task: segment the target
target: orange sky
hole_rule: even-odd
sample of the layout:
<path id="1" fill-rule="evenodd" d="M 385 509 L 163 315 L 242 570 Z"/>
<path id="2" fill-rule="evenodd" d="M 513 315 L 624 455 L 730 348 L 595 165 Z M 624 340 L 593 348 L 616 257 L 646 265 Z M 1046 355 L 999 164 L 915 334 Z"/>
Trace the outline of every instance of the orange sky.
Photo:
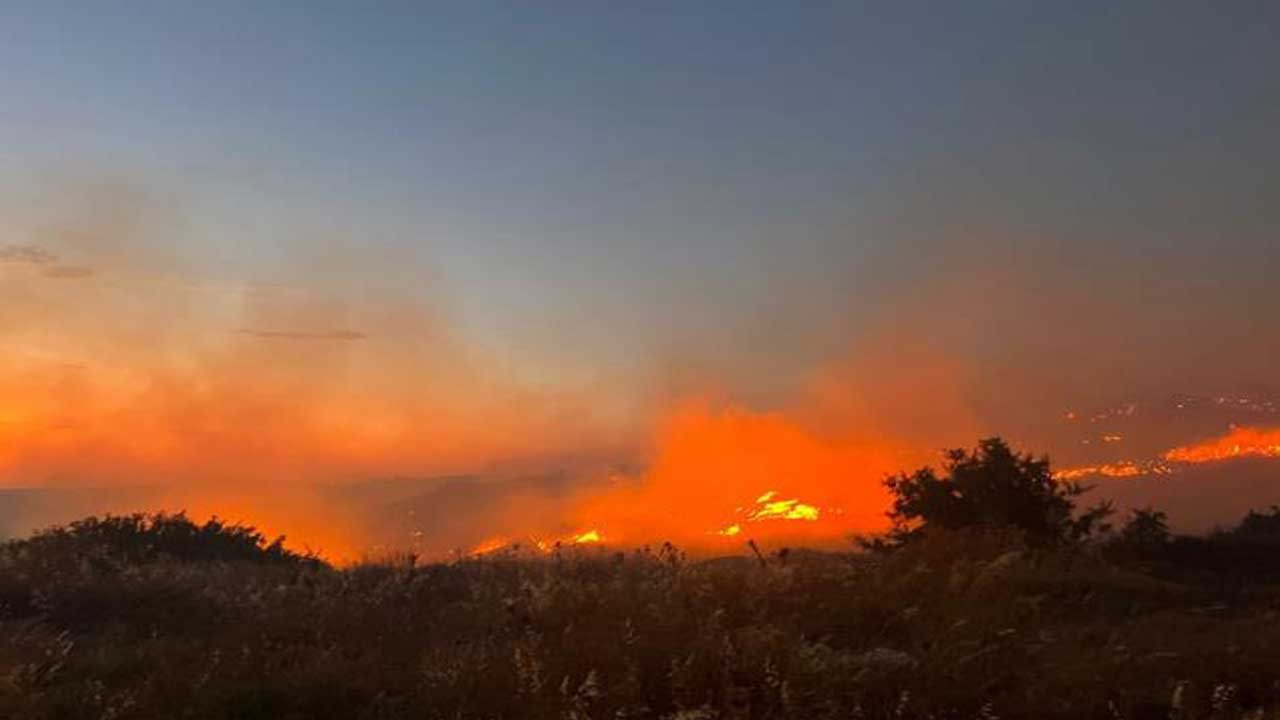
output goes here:
<path id="1" fill-rule="evenodd" d="M 1239 379 L 1265 380 L 1273 337 L 1248 334 L 1249 318 L 1212 323 L 1224 339 L 1238 333 L 1254 349 L 1203 363 L 1205 341 L 1162 330 L 1163 310 L 1122 301 L 1130 291 L 1114 277 L 1062 272 L 1000 231 L 944 250 L 875 283 L 877 303 L 831 303 L 818 317 L 789 323 L 784 312 L 768 318 L 778 341 L 760 354 L 692 332 L 687 319 L 672 311 L 669 334 L 647 338 L 624 325 L 582 324 L 553 313 L 535 334 L 561 358 L 574 358 L 575 340 L 602 334 L 649 349 L 614 367 L 592 351 L 564 364 L 521 356 L 474 333 L 430 262 L 365 257 L 356 243 L 325 239 L 267 269 L 225 269 L 216 257 L 192 255 L 167 240 L 183 230 L 181 203 L 110 183 L 77 190 L 72 183 L 39 213 L 9 208 L 14 223 L 0 245 L 0 486 L 164 486 L 164 506 L 252 522 L 350 558 L 366 532 L 357 522 L 298 486 L 446 473 L 547 473 L 591 465 L 629 468 L 624 474 L 590 471 L 568 507 L 546 504 L 547 517 L 520 518 L 516 502 L 494 533 L 599 531 L 608 540 L 722 541 L 716 532 L 738 525 L 743 536 L 829 538 L 883 527 L 883 475 L 937 459 L 937 450 L 1000 432 L 1027 449 L 1080 454 L 1055 425 L 1069 400 L 1094 401 L 1140 391 L 1191 391 Z M 815 508 L 817 519 L 751 519 L 768 492 L 770 501 Z M 970 248 L 1003 248 L 1014 268 L 986 264 Z M 693 303 L 686 309 L 714 328 L 721 316 Z M 1195 451 L 1230 455 L 1242 438 L 1225 438 L 1220 448 Z M 1246 446 L 1275 445 L 1270 435 L 1244 438 Z M 1202 306 L 1185 321 L 1199 327 L 1210 314 Z"/>

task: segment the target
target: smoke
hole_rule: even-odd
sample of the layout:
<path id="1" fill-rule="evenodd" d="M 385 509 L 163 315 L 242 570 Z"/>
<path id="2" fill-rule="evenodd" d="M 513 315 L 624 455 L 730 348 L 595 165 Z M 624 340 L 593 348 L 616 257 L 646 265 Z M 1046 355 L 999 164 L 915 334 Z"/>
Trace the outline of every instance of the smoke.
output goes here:
<path id="1" fill-rule="evenodd" d="M 144 509 L 170 509 L 247 521 L 310 546 L 348 557 L 370 531 L 360 513 L 349 513 L 315 487 L 338 482 L 536 465 L 588 453 L 613 452 L 621 435 L 593 416 L 590 403 L 569 390 L 530 388 L 504 372 L 503 363 L 468 343 L 450 319 L 449 307 L 416 287 L 432 274 L 420 260 L 399 276 L 340 242 L 309 239 L 272 268 L 238 271 L 202 254 L 173 198 L 144 193 L 121 183 L 59 184 L 55 202 L 44 194 L 38 216 L 12 207 L 0 271 L 0 485 L 23 487 L 147 487 Z M 20 529 L 67 517 L 41 512 L 9 523 Z M 52 276 L 36 269 L 64 268 Z M 106 502 L 102 509 L 126 510 Z"/>
<path id="2" fill-rule="evenodd" d="M 943 448 L 967 445 L 990 430 L 972 408 L 973 369 L 950 355 L 931 338 L 915 337 L 894 321 L 863 334 L 864 351 L 817 371 L 785 402 L 771 408 L 750 407 L 722 392 L 674 400 L 659 413 L 651 431 L 643 468 L 632 472 L 615 472 L 586 483 L 550 516 L 518 511 L 531 506 L 526 498 L 512 503 L 501 524 L 503 538 L 570 537 L 590 530 L 606 541 L 629 545 L 668 541 L 696 551 L 737 551 L 744 541 L 848 547 L 851 537 L 887 530 L 890 499 L 883 481 L 892 474 L 937 461 Z M 493 541 L 492 525 L 484 540 Z"/>
<path id="3" fill-rule="evenodd" d="M 645 312 L 673 317 L 669 334 L 655 336 L 626 372 L 602 373 L 610 382 L 576 385 L 532 381 L 520 361 L 472 340 L 428 255 L 360 242 L 360 232 L 326 228 L 261 249 L 262 265 L 233 262 L 235 237 L 210 240 L 189 219 L 181 195 L 143 191 L 136 182 L 74 182 L 38 188 L 39 200 L 14 200 L 0 253 L 0 483 L 7 486 L 143 488 L 123 502 L 100 502 L 101 509 L 181 509 L 246 521 L 337 557 L 352 558 L 369 545 L 422 541 L 437 549 L 469 546 L 493 535 L 563 537 L 594 530 L 607 541 L 722 547 L 749 539 L 831 543 L 885 526 L 883 476 L 936 460 L 938 451 L 994 434 L 1073 463 L 1092 463 L 1062 412 L 1146 397 L 1275 386 L 1277 338 L 1259 328 L 1267 313 L 1239 312 L 1266 299 L 1251 279 L 1227 288 L 1199 274 L 1194 264 L 1113 254 L 1101 241 L 1076 244 L 1000 223 L 887 222 L 882 254 L 867 251 L 855 265 L 833 250 L 822 270 L 764 277 L 759 293 L 779 299 L 739 310 L 722 297 L 718 310 L 680 321 L 682 307 L 659 306 Z M 393 505 L 359 506 L 323 488 L 328 484 L 457 473 L 550 480 L 450 487 L 485 500 L 424 525 L 386 517 Z M 1166 449 L 1187 440 L 1159 430 L 1120 433 Z M 15 529 L 66 518 L 44 506 L 8 523 Z M 751 342 L 735 345 L 729 326 L 751 328 Z M 546 340 L 572 346 L 574 327 Z M 615 321 L 610 331 L 625 338 L 628 324 Z M 761 307 L 769 310 L 751 321 L 741 316 Z"/>

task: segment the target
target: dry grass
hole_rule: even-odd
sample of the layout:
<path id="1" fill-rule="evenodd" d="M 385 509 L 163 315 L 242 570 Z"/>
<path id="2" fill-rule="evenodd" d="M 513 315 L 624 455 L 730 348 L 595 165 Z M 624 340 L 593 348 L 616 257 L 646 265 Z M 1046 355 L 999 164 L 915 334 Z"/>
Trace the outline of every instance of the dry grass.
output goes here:
<path id="1" fill-rule="evenodd" d="M 420 567 L 408 560 L 336 570 L 301 558 L 243 557 L 192 556 L 181 559 L 156 551 L 126 558 L 71 542 L 9 545 L 0 556 L 0 718 L 513 718 L 1217 718 L 1280 717 L 1280 629 L 1276 591 L 1264 584 L 1223 593 L 1212 583 L 1161 579 L 1110 559 L 1096 546 L 1034 553 L 1007 535 L 933 537 L 886 556 L 791 553 L 762 564 L 744 558 L 692 563 L 671 547 L 616 554 L 566 551 L 545 560 L 507 555 Z"/>

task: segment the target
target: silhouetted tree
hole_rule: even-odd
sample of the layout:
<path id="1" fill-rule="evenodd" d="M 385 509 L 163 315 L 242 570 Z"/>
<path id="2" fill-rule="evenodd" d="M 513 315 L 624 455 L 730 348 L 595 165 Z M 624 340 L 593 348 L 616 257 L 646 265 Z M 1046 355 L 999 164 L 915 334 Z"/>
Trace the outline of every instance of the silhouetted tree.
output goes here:
<path id="1" fill-rule="evenodd" d="M 1015 452 L 1001 437 L 982 439 L 974 450 L 954 449 L 947 452 L 941 476 L 931 467 L 924 467 L 909 475 L 904 473 L 889 478 L 884 482 L 895 497 L 889 516 L 894 525 L 890 539 L 900 544 L 935 527 L 954 530 L 981 527 L 1015 528 L 1023 531 L 1030 542 L 1052 544 L 1076 541 L 1103 527 L 1102 522 L 1112 512 L 1110 504 L 1098 505 L 1079 515 L 1075 515 L 1076 499 L 1089 489 L 1076 483 L 1061 481 L 1053 477 L 1047 457 L 1037 458 Z"/>
<path id="2" fill-rule="evenodd" d="M 1170 541 L 1171 537 L 1167 522 L 1167 514 L 1149 507 L 1144 509 L 1134 509 L 1120 532 L 1120 541 L 1126 545 L 1143 548 L 1153 548 L 1161 546 Z"/>
<path id="3" fill-rule="evenodd" d="M 1232 535 L 1239 540 L 1280 542 L 1280 506 L 1273 505 L 1267 512 L 1249 511 L 1238 527 L 1231 531 Z"/>

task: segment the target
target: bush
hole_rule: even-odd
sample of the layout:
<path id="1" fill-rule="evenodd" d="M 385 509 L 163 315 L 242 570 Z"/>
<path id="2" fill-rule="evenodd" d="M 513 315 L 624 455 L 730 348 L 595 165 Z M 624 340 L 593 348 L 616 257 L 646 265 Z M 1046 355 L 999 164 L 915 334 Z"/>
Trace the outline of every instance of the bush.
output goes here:
<path id="1" fill-rule="evenodd" d="M 315 559 L 285 550 L 283 535 L 270 541 L 252 527 L 238 524 L 228 525 L 215 517 L 202 524 L 194 523 L 182 513 L 174 514 L 157 513 L 85 518 L 64 527 L 54 527 L 37 533 L 28 539 L 11 541 L 0 546 L 0 551 L 10 557 L 28 556 L 54 565 L 86 561 L 114 569 L 164 560 L 184 562 L 246 562 L 276 564 L 316 563 Z"/>
<path id="2" fill-rule="evenodd" d="M 1022 531 L 1031 543 L 1051 545 L 1077 541 L 1092 534 L 1111 511 L 1109 504 L 1097 506 L 1077 517 L 1075 499 L 1088 490 L 1078 484 L 1056 480 L 1047 457 L 1038 458 L 1014 452 L 1004 440 L 997 437 L 982 440 L 974 450 L 954 449 L 947 452 L 941 476 L 931 467 L 924 467 L 909 475 L 901 474 L 889 478 L 884 482 L 894 497 L 890 518 L 895 526 L 889 537 L 897 543 L 906 542 L 936 529 L 957 530 L 976 528 L 1014 528 Z"/>
<path id="3" fill-rule="evenodd" d="M 251 526 L 227 525 L 215 518 L 198 525 L 181 513 L 90 517 L 63 527 L 54 527 L 37 533 L 27 539 L 10 541 L 0 545 L 0 612 L 25 616 L 45 611 L 70 623 L 74 618 L 121 613 L 156 612 L 160 618 L 182 605 L 177 580 L 193 576 L 208 577 L 221 572 L 183 567 L 223 564 L 293 570 L 324 567 L 320 560 L 284 549 L 282 537 L 269 542 Z M 135 581 L 140 577 L 169 577 L 174 583 L 140 589 Z"/>

